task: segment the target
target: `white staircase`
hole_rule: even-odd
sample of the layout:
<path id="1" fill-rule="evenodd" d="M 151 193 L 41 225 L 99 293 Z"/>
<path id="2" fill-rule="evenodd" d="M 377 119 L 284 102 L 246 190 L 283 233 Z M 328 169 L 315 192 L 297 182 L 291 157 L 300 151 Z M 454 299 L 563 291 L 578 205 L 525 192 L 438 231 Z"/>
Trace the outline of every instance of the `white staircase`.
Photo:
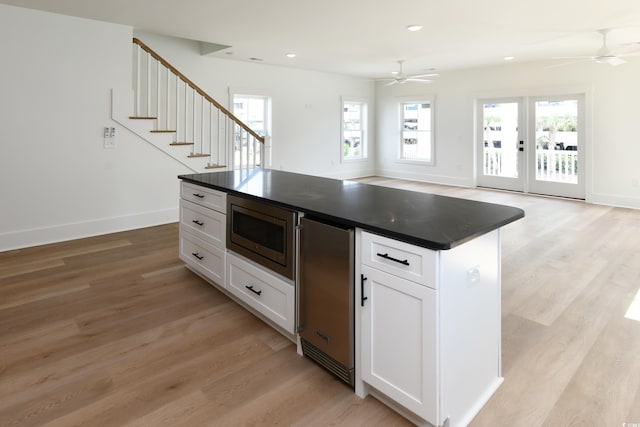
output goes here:
<path id="1" fill-rule="evenodd" d="M 264 137 L 255 132 L 142 42 L 133 38 L 133 92 L 129 94 L 112 93 L 112 118 L 117 122 L 160 150 L 172 157 L 195 172 L 234 169 L 248 169 L 264 166 Z"/>

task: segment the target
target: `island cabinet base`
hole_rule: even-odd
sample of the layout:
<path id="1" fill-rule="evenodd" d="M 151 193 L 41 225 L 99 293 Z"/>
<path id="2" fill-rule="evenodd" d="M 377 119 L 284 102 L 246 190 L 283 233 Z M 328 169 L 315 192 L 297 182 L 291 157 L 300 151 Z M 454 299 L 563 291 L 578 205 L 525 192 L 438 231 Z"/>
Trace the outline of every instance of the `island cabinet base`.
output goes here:
<path id="1" fill-rule="evenodd" d="M 500 235 L 498 229 L 447 251 L 432 251 L 359 230 L 356 235 L 356 274 L 360 284 L 356 288 L 356 392 L 361 398 L 370 393 L 417 425 L 434 426 L 465 426 L 471 421 L 502 382 L 501 372 Z"/>

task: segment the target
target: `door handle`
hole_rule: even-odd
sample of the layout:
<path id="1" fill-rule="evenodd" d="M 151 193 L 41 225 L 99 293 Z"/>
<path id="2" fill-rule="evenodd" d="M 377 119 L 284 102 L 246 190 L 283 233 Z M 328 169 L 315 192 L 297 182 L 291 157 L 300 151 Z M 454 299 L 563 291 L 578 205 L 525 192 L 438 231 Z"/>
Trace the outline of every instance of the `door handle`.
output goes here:
<path id="1" fill-rule="evenodd" d="M 364 296 L 364 283 L 367 279 L 368 278 L 363 275 L 365 274 L 361 274 L 361 307 L 364 307 L 364 303 L 368 298 Z"/>

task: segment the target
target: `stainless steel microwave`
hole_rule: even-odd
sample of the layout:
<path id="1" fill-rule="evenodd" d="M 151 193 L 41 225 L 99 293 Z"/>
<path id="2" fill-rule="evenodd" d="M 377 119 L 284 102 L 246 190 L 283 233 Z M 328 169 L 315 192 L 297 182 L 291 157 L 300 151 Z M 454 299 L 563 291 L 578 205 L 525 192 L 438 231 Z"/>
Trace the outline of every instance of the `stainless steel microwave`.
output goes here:
<path id="1" fill-rule="evenodd" d="M 294 280 L 296 212 L 278 207 L 269 203 L 244 197 L 227 195 L 227 248 L 267 268 L 292 280 Z"/>

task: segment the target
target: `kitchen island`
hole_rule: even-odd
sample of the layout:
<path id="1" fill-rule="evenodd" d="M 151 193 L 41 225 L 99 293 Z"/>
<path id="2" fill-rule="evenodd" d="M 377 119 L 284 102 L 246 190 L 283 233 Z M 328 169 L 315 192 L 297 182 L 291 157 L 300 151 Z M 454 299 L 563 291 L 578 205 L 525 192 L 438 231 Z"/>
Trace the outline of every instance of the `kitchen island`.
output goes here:
<path id="1" fill-rule="evenodd" d="M 253 170 L 181 175 L 181 257 L 193 271 L 201 275 L 293 340 L 297 339 L 296 304 L 298 296 L 297 278 L 283 277 L 251 262 L 225 245 L 225 225 L 230 217 L 225 198 L 240 197 L 338 225 L 355 229 L 354 279 L 353 294 L 355 357 L 355 392 L 359 396 L 373 395 L 418 425 L 461 426 L 469 423 L 502 382 L 500 340 L 500 227 L 525 216 L 521 209 L 506 206 L 279 171 L 257 169 Z"/>
<path id="2" fill-rule="evenodd" d="M 366 230 L 434 250 L 447 250 L 488 232 L 499 228 L 525 216 L 520 208 L 423 193 L 394 189 L 361 183 L 272 170 L 252 170 L 183 175 L 179 176 L 183 181 L 233 194 L 267 200 L 274 204 Z"/>

